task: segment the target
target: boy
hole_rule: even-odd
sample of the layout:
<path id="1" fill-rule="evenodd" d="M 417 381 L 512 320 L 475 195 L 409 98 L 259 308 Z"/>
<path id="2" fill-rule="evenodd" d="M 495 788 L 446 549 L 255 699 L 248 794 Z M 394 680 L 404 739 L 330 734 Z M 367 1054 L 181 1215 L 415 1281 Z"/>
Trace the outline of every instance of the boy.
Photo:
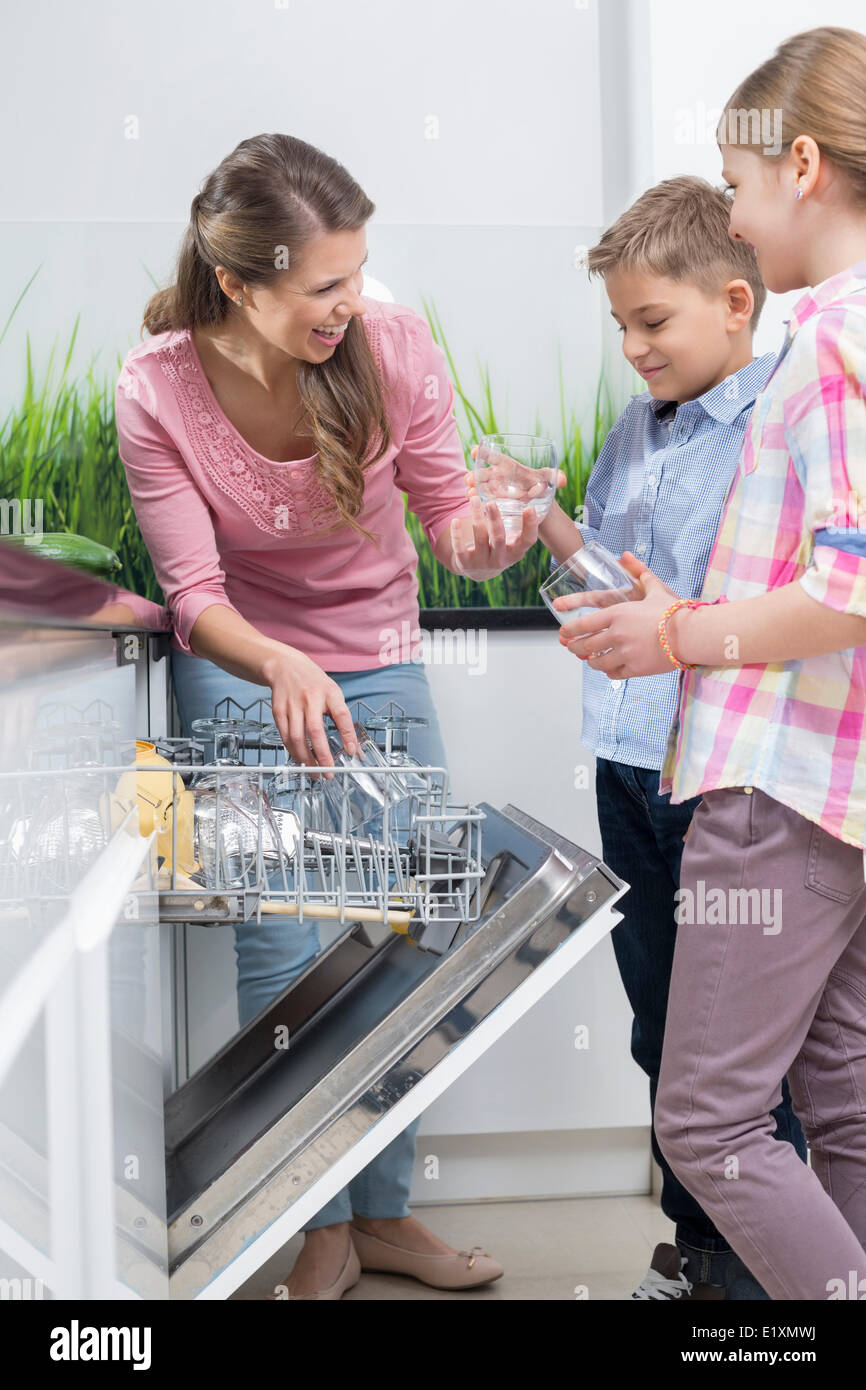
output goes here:
<path id="1" fill-rule="evenodd" d="M 555 503 L 538 533 L 559 563 L 591 538 L 618 555 L 629 549 L 681 597 L 698 597 L 752 407 L 775 365 L 773 353 L 753 360 L 752 335 L 767 295 L 751 247 L 729 237 L 730 204 L 724 194 L 699 178 L 683 177 L 664 181 L 641 196 L 588 252 L 589 273 L 602 275 L 627 358 L 646 381 L 648 390 L 632 399 L 606 439 L 586 487 L 586 523 L 574 523 Z M 605 862 L 631 886 L 621 905 L 625 916 L 611 934 L 617 963 L 633 1011 L 632 1056 L 649 1077 L 651 1108 L 655 1101 L 676 928 L 675 913 L 683 840 L 699 798 L 676 805 L 658 794 L 659 777 L 678 694 L 678 672 L 636 680 L 615 680 L 584 666 L 582 745 L 595 751 L 597 804 Z M 647 1274 L 632 1299 L 765 1299 L 766 1294 L 667 1165 L 652 1134 L 652 1150 L 663 1174 L 661 1208 L 676 1227 L 676 1245 L 658 1245 Z M 774 1113 L 777 1139 L 792 1142 L 805 1161 L 806 1145 L 784 1082 L 782 1103 Z"/>

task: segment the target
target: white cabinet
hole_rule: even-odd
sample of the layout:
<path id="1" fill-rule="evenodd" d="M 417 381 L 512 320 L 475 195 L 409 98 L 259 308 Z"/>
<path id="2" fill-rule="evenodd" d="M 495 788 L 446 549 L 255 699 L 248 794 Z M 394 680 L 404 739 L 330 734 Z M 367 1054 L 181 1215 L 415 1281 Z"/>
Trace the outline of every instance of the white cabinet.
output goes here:
<path id="1" fill-rule="evenodd" d="M 0 633 L 6 672 L 26 653 L 26 674 L 0 691 L 0 976 L 0 1276 L 6 1296 L 29 1298 L 166 1298 L 167 1294 L 163 1120 L 163 1044 L 158 924 L 129 893 L 149 846 L 131 821 L 106 834 L 99 817 L 98 798 L 118 775 L 104 772 L 134 737 L 145 666 L 117 665 L 117 645 L 110 633 L 44 629 Z"/>

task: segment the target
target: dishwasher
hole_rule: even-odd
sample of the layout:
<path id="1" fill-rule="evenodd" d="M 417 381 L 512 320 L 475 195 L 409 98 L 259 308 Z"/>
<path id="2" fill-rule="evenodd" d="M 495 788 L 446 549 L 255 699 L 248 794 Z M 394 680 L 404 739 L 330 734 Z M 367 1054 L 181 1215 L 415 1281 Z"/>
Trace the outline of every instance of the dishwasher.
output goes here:
<path id="1" fill-rule="evenodd" d="M 310 918 L 328 927 L 328 940 L 303 973 L 196 1071 L 164 1094 L 165 1192 L 140 1193 L 140 1209 L 127 1228 L 129 1284 L 147 1298 L 146 1284 L 133 1274 L 149 1257 L 142 1238 L 148 1203 L 164 1212 L 170 1299 L 225 1299 L 520 1018 L 621 919 L 615 905 L 627 887 L 602 861 L 512 805 L 455 804 L 445 769 L 418 764 L 412 753 L 413 720 L 397 705 L 350 704 L 358 742 L 357 755 L 346 756 L 332 728 L 333 770 L 299 765 L 288 755 L 263 699 L 246 708 L 224 699 L 188 738 L 168 734 L 167 639 L 116 633 L 142 689 L 136 741 L 115 744 L 107 763 L 82 741 L 81 711 L 75 711 L 77 740 L 62 739 L 67 765 L 35 768 L 32 778 L 63 778 L 66 813 L 54 831 L 67 839 L 53 854 L 79 856 L 91 822 L 107 837 L 134 819 L 149 843 L 126 901 L 125 918 L 204 932 L 216 926 L 273 916 L 288 934 Z M 1 865 L 6 906 L 21 902 L 27 886 L 8 882 L 14 854 Z"/>

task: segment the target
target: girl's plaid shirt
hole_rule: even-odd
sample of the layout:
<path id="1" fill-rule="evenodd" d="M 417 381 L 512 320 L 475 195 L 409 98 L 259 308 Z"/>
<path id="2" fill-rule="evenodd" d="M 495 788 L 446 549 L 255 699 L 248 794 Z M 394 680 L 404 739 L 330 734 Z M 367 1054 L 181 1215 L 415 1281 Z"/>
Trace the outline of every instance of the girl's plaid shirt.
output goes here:
<path id="1" fill-rule="evenodd" d="M 866 260 L 830 278 L 797 300 L 776 365 L 755 405 L 700 597 L 711 601 L 736 602 L 797 581 L 816 601 L 838 611 L 866 617 Z M 754 785 L 846 842 L 866 846 L 866 645 L 817 656 L 775 664 L 699 668 L 682 673 L 678 709 L 670 733 L 660 788 L 678 802 L 712 789 Z"/>

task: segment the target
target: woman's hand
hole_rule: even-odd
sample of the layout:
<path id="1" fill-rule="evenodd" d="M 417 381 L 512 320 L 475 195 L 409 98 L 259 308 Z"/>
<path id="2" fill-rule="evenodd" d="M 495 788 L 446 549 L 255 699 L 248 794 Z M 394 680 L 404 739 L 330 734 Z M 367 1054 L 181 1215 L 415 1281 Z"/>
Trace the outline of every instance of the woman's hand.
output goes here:
<path id="1" fill-rule="evenodd" d="M 453 519 L 449 531 L 443 534 L 436 548 L 437 558 L 451 570 L 479 582 L 492 578 L 520 560 L 527 551 L 538 539 L 538 517 L 534 507 L 526 506 L 523 512 L 520 531 L 507 537 L 501 513 L 494 499 L 483 505 L 477 494 L 474 473 L 467 469 L 466 480 L 472 515 Z M 525 473 L 528 481 L 527 496 L 541 495 L 549 485 L 548 470 L 530 470 L 503 455 L 509 469 L 509 480 L 513 482 L 515 469 Z M 557 487 L 563 487 L 567 481 L 566 475 L 560 470 L 557 477 Z M 473 446 L 471 453 L 474 458 L 478 446 Z"/>
<path id="2" fill-rule="evenodd" d="M 298 649 L 264 635 L 230 606 L 214 603 L 203 610 L 192 626 L 189 636 L 190 650 L 244 680 L 270 687 L 273 718 L 288 752 L 299 763 L 332 768 L 333 760 L 324 729 L 323 716 L 329 714 L 336 725 L 347 753 L 356 753 L 356 739 L 353 722 L 340 687 L 311 659 Z"/>
<path id="3" fill-rule="evenodd" d="M 560 628 L 559 642 L 595 670 L 600 670 L 613 679 L 666 673 L 675 669 L 658 641 L 658 625 L 666 608 L 679 597 L 630 552 L 624 552 L 621 558 L 622 566 L 639 581 L 644 593 L 644 598 L 607 606 L 604 601 L 604 591 L 600 591 L 599 611 L 582 615 Z M 593 593 L 579 595 L 580 607 L 593 606 Z"/>
<path id="4" fill-rule="evenodd" d="M 531 469 L 517 463 L 506 456 L 502 456 L 507 462 L 509 466 L 509 478 L 513 478 L 518 471 L 530 480 L 528 491 L 529 496 L 540 495 L 548 485 L 552 470 L 544 469 Z M 476 481 L 474 471 L 467 469 L 466 474 L 466 485 L 470 496 L 477 496 Z M 568 479 L 564 471 L 560 469 L 557 473 L 556 488 L 560 489 L 566 486 Z M 476 457 L 478 450 L 478 445 L 473 445 L 470 451 L 472 458 Z M 501 456 L 490 454 L 491 458 Z"/>
<path id="5" fill-rule="evenodd" d="M 526 552 L 538 539 L 538 519 L 534 507 L 524 508 L 520 530 L 508 539 L 499 509 L 493 501 L 483 505 L 475 494 L 471 498 L 471 516 L 453 518 L 449 529 L 440 536 L 435 552 L 438 559 L 454 572 L 479 582 L 492 578 L 521 559 Z"/>
<path id="6" fill-rule="evenodd" d="M 517 487 L 521 490 L 526 500 L 542 496 L 555 481 L 557 487 L 564 486 L 566 480 L 563 472 L 550 467 L 534 468 L 521 463 L 508 455 L 491 451 L 485 458 L 484 482 L 488 500 L 494 500 L 498 497 L 512 498 Z M 476 490 L 476 475 L 466 470 L 471 481 L 470 491 Z M 477 457 L 478 449 L 477 444 L 470 451 L 473 458 Z"/>
<path id="7" fill-rule="evenodd" d="M 356 747 L 354 725 L 340 686 L 313 661 L 298 650 L 287 647 L 282 652 L 268 659 L 263 672 L 266 683 L 270 686 L 273 717 L 287 750 L 298 763 L 332 767 L 334 763 L 324 727 L 323 716 L 328 713 L 335 722 L 347 753 L 355 753 Z"/>

